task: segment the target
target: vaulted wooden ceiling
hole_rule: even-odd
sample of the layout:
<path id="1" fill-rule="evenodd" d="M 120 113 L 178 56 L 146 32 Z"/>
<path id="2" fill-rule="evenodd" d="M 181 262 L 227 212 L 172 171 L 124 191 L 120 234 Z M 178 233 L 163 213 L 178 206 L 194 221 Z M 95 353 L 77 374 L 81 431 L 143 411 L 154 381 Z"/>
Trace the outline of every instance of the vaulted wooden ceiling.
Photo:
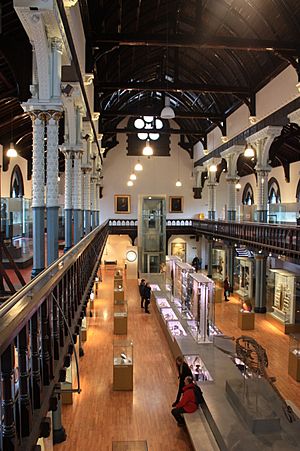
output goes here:
<path id="1" fill-rule="evenodd" d="M 255 115 L 255 93 L 291 63 L 299 74 L 300 38 L 300 2 L 296 0 L 112 0 L 79 0 L 87 41 L 87 72 L 95 73 L 95 111 L 101 111 L 100 131 L 103 135 L 103 146 L 109 149 L 116 145 L 117 137 L 115 131 L 126 116 L 137 116 L 145 114 L 158 115 L 163 107 L 165 95 L 169 97 L 176 115 L 175 120 L 181 131 L 180 144 L 192 154 L 192 147 L 199 139 L 203 139 L 213 127 L 219 126 L 226 136 L 226 117 L 243 103 L 249 107 L 249 115 Z M 30 159 L 31 145 L 31 126 L 29 118 L 24 114 L 18 103 L 28 98 L 31 70 L 31 45 L 13 9 L 13 0 L 2 0 L 2 25 L 0 35 L 0 143 L 9 144 L 12 129 L 9 118 L 13 119 L 14 140 L 20 139 L 19 151 Z M 299 139 L 290 139 L 290 146 L 299 146 Z M 294 158 L 295 151 L 287 153 L 287 159 Z"/>

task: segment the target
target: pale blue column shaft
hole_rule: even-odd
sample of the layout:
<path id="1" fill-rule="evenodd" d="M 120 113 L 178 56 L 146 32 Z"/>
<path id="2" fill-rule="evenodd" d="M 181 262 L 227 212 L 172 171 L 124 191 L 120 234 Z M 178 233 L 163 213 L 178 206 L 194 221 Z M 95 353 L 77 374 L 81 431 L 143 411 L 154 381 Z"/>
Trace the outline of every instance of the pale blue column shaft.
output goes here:
<path id="1" fill-rule="evenodd" d="M 266 258 L 263 254 L 259 254 L 255 256 L 255 273 L 256 277 L 255 292 L 255 306 L 254 310 L 258 313 L 266 313 Z"/>
<path id="2" fill-rule="evenodd" d="M 59 207 L 47 207 L 47 262 L 48 266 L 53 262 L 58 259 L 58 213 Z"/>
<path id="3" fill-rule="evenodd" d="M 64 250 L 65 252 L 69 250 L 72 246 L 72 209 L 65 209 L 65 246 Z"/>
<path id="4" fill-rule="evenodd" d="M 234 255 L 235 249 L 233 246 L 229 245 L 226 248 L 226 263 L 227 271 L 226 275 L 227 275 L 229 279 L 230 285 L 232 288 L 234 285 Z"/>
<path id="5" fill-rule="evenodd" d="M 84 216 L 85 230 L 85 234 L 89 234 L 91 230 L 91 211 L 89 210 L 84 210 Z"/>
<path id="6" fill-rule="evenodd" d="M 81 225 L 82 219 L 82 210 L 76 209 L 73 210 L 74 229 L 74 244 L 76 244 L 81 240 L 82 236 L 82 229 Z"/>
<path id="7" fill-rule="evenodd" d="M 65 245 L 64 252 L 68 251 L 72 246 L 72 166 L 71 151 L 67 150 L 63 153 L 65 153 Z"/>
<path id="8" fill-rule="evenodd" d="M 73 208 L 74 230 L 74 244 L 77 244 L 81 239 L 83 235 L 83 222 L 82 199 L 82 188 L 81 165 L 81 152 L 74 152 L 74 156 L 73 179 Z"/>
<path id="9" fill-rule="evenodd" d="M 32 277 L 34 277 L 40 273 L 45 267 L 45 248 L 44 219 L 45 221 L 44 214 L 44 207 L 32 207 L 33 219 L 33 260 Z"/>

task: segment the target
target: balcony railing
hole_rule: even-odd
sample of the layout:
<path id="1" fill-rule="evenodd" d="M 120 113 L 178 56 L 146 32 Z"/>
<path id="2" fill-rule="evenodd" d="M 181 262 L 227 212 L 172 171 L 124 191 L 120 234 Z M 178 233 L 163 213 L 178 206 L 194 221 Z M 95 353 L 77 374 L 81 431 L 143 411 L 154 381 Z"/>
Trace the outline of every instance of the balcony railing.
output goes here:
<path id="1" fill-rule="evenodd" d="M 49 409 L 50 399 L 53 396 L 55 385 L 63 380 L 65 372 L 64 367 L 69 365 L 70 355 L 73 351 L 72 337 L 74 342 L 79 332 L 87 301 L 108 235 L 108 224 L 106 223 L 92 232 L 62 257 L 46 269 L 0 307 L 1 401 L 1 416 L 0 447 L 2 451 L 31 450 L 37 441 L 40 433 L 40 425 Z"/>

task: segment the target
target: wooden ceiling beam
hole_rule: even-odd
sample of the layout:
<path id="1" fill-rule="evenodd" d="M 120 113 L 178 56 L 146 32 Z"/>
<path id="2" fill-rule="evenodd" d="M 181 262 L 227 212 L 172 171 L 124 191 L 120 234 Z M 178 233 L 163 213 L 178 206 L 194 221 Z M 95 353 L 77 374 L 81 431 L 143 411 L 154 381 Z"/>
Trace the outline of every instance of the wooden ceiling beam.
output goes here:
<path id="1" fill-rule="evenodd" d="M 272 52 L 277 51 L 291 53 L 298 56 L 300 52 L 300 44 L 296 41 L 284 41 L 261 39 L 249 39 L 230 37 L 214 37 L 208 38 L 203 36 L 187 35 L 150 35 L 138 33 L 106 33 L 104 34 L 99 34 L 92 44 L 94 48 L 100 47 L 103 43 L 116 44 L 122 46 L 141 46 L 164 47 L 175 47 L 205 49 L 229 49 L 234 50 L 263 52 L 268 51 Z"/>
<path id="2" fill-rule="evenodd" d="M 150 133 L 166 134 L 185 135 L 195 135 L 203 137 L 205 136 L 205 132 L 197 130 L 179 129 L 164 129 L 166 130 L 158 129 L 151 129 L 135 130 L 128 128 L 115 128 L 113 129 L 101 129 L 100 128 L 99 133 L 104 134 L 116 134 L 120 133 L 127 134 Z"/>
<path id="3" fill-rule="evenodd" d="M 98 81 L 96 84 L 98 91 L 116 91 L 121 90 L 144 91 L 171 92 L 180 93 L 184 92 L 205 93 L 239 94 L 250 96 L 250 89 L 246 87 L 236 86 L 227 86 L 203 84 L 202 85 L 198 84 L 181 83 L 181 82 L 171 84 L 155 82 L 156 83 L 138 82 L 106 82 Z"/>
<path id="4" fill-rule="evenodd" d="M 161 110 L 153 110 L 148 108 L 144 110 L 144 114 L 141 114 L 141 112 L 133 111 L 123 111 L 115 110 L 104 111 L 100 113 L 100 117 L 103 118 L 129 117 L 140 117 L 144 115 L 158 117 L 160 117 Z M 209 120 L 213 122 L 216 122 L 225 120 L 223 116 L 206 113 L 194 112 L 188 112 L 178 111 L 177 108 L 175 112 L 176 114 L 176 119 L 190 119 L 205 120 Z"/>

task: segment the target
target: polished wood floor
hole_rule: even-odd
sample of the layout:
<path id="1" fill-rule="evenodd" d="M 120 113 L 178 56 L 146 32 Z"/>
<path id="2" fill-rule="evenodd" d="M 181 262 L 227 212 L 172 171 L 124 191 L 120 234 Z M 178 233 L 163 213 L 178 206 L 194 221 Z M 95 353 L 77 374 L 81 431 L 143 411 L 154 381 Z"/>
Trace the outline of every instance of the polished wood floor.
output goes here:
<path id="1" fill-rule="evenodd" d="M 170 413 L 171 405 L 177 395 L 177 379 L 174 361 L 158 322 L 154 314 L 147 315 L 141 311 L 136 280 L 128 280 L 126 289 L 129 308 L 128 336 L 134 340 L 134 390 L 130 392 L 116 392 L 112 390 L 113 358 L 113 270 L 103 271 L 103 280 L 96 300 L 93 318 L 89 318 L 88 340 L 84 345 L 85 356 L 80 359 L 82 394 L 73 396 L 73 405 L 63 407 L 63 421 L 68 437 L 66 442 L 55 446 L 55 450 L 86 451 L 112 451 L 112 441 L 125 441 L 146 440 L 150 451 L 187 451 L 192 449 L 186 432 L 177 426 Z"/>
<path id="2" fill-rule="evenodd" d="M 228 335 L 237 338 L 242 335 L 247 335 L 254 338 L 266 349 L 269 363 L 267 372 L 269 376 L 276 376 L 276 381 L 275 385 L 286 400 L 291 400 L 300 410 L 300 383 L 296 381 L 288 375 L 288 363 L 289 341 L 289 336 L 281 332 L 267 321 L 265 314 L 255 314 L 255 330 L 249 330 L 243 331 L 238 328 L 238 311 L 241 306 L 240 300 L 232 296 L 229 302 L 224 302 L 215 304 L 216 319 L 216 323 L 222 332 Z"/>

